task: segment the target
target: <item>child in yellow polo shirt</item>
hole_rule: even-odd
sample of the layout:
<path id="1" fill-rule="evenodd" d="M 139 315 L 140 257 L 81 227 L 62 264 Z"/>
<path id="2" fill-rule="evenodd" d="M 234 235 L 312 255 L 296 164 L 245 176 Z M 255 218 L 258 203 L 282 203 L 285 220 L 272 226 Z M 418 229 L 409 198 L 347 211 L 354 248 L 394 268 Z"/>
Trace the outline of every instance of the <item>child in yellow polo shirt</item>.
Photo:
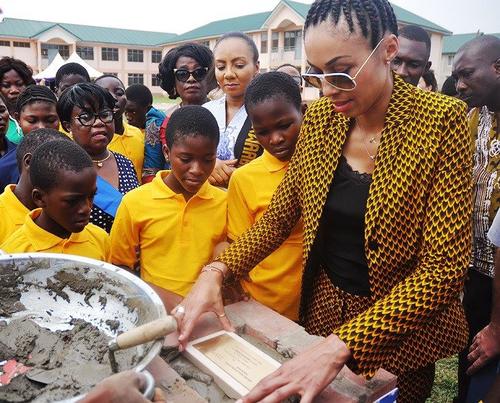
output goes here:
<path id="1" fill-rule="evenodd" d="M 71 141 L 68 137 L 54 129 L 44 129 L 32 130 L 29 135 L 25 135 L 17 147 L 16 152 L 17 165 L 20 175 L 18 183 L 8 185 L 0 196 L 0 245 L 17 229 L 24 223 L 27 214 L 36 207 L 32 198 L 32 192 L 33 188 L 29 173 L 29 165 L 33 152 L 41 145 L 49 141 L 56 140 L 62 140 Z"/>
<path id="2" fill-rule="evenodd" d="M 228 238 L 230 242 L 235 240 L 256 222 L 264 213 L 270 203 L 273 194 L 283 178 L 294 151 L 302 120 L 300 90 L 292 78 L 284 73 L 270 72 L 257 76 L 248 86 L 245 96 L 245 106 L 256 136 L 265 151 L 262 156 L 235 171 L 230 180 L 228 191 Z M 298 320 L 298 312 L 302 272 L 302 242 L 303 228 L 301 220 L 285 242 L 275 251 L 250 271 L 248 280 L 241 280 L 242 288 L 253 298 L 292 320 Z"/>
<path id="3" fill-rule="evenodd" d="M 29 213 L 26 217 L 23 225 L 10 236 L 0 247 L 3 250 L 9 253 L 34 252 L 43 252 L 71 254 L 107 261 L 109 257 L 110 241 L 105 231 L 89 223 L 92 202 L 96 189 L 96 172 L 92 161 L 86 152 L 75 143 L 65 140 L 57 140 L 47 142 L 36 149 L 30 161 L 30 177 L 33 188 L 32 195 L 34 203 L 38 208 Z"/>
<path id="4" fill-rule="evenodd" d="M 133 269 L 136 264 L 136 250 L 139 249 L 141 275 L 142 279 L 160 288 L 185 296 L 191 288 L 198 276 L 203 265 L 211 260 L 214 247 L 226 238 L 226 193 L 206 182 L 215 165 L 219 133 L 217 122 L 208 110 L 200 106 L 186 106 L 174 112 L 170 118 L 166 133 L 167 143 L 163 151 L 166 158 L 171 162 L 172 171 L 159 171 L 151 183 L 146 184 L 128 193 L 122 200 L 111 231 L 111 263 Z"/>
<path id="5" fill-rule="evenodd" d="M 108 146 L 109 150 L 119 153 L 127 157 L 133 164 L 140 182 L 142 175 L 142 170 L 144 158 L 144 133 L 138 128 L 124 122 L 123 117 L 127 100 L 125 93 L 125 88 L 123 82 L 116 76 L 109 74 L 104 74 L 94 80 L 94 83 L 109 91 L 114 98 L 116 102 L 114 110 L 115 133 L 111 141 Z"/>

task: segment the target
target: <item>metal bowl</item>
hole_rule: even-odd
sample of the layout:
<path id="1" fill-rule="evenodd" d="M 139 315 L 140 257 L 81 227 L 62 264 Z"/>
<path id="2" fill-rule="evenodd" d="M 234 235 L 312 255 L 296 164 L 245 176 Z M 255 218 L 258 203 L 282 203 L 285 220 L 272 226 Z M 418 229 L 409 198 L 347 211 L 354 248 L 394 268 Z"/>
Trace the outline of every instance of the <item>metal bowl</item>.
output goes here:
<path id="1" fill-rule="evenodd" d="M 107 263 L 87 258 L 70 255 L 43 253 L 27 253 L 24 254 L 0 255 L 0 268 L 17 269 L 22 274 L 21 303 L 27 308 L 13 314 L 11 318 L 29 317 L 41 326 L 53 330 L 62 330 L 71 329 L 70 320 L 75 319 L 82 319 L 93 324 L 113 338 L 119 333 L 166 316 L 164 305 L 155 291 L 139 278 L 127 271 Z M 85 280 L 99 282 L 102 287 L 94 292 L 78 293 L 65 286 L 61 295 L 47 287 L 47 279 L 52 280 L 57 273 L 61 271 L 85 276 Z M 144 369 L 161 350 L 162 341 L 155 341 L 137 347 L 138 363 L 131 368 L 120 368 L 120 370 L 133 369 L 139 371 Z"/>

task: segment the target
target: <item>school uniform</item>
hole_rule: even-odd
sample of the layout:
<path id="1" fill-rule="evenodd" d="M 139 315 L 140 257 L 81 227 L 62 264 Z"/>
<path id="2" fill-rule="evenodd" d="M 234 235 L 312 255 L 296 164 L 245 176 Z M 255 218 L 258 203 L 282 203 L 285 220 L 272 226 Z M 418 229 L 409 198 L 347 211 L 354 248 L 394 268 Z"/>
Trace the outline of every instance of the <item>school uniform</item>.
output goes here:
<path id="1" fill-rule="evenodd" d="M 12 184 L 7 186 L 2 194 L 0 194 L 0 244 L 9 238 L 16 230 L 22 226 L 29 211 L 29 210 L 16 196 L 13 192 L 16 186 Z"/>
<path id="2" fill-rule="evenodd" d="M 139 181 L 142 176 L 142 171 L 144 159 L 144 135 L 141 130 L 124 122 L 124 132 L 122 135 L 115 133 L 111 141 L 108 146 L 108 149 L 125 156 L 133 163 Z"/>
<path id="3" fill-rule="evenodd" d="M 43 229 L 35 223 L 36 218 L 41 214 L 42 209 L 35 209 L 26 216 L 23 225 L 18 229 L 0 245 L 0 249 L 8 253 L 15 253 L 38 252 L 68 254 L 81 256 L 95 259 L 103 261 L 109 261 L 110 247 L 110 241 L 106 232 L 93 224 L 88 224 L 80 233 L 73 233 L 66 239 L 61 238 Z"/>
<path id="4" fill-rule="evenodd" d="M 240 281 L 243 288 L 256 300 L 292 320 L 298 320 L 298 316 L 302 270 L 302 243 L 303 223 L 300 219 L 289 236 L 280 247 L 251 270 L 248 274 L 249 278 Z M 288 162 L 283 162 L 264 150 L 263 155 L 234 172 L 229 183 L 228 194 L 228 238 L 234 241 L 263 216 L 277 187 L 282 180 L 288 168 Z"/>
<path id="5" fill-rule="evenodd" d="M 226 238 L 226 214 L 227 208 L 226 193 L 206 182 L 197 193 L 187 203 L 181 194 L 175 194 L 163 181 L 170 171 L 159 171 L 152 182 L 130 192 L 124 196 L 118 210 L 111 233 L 111 263 L 133 268 L 136 262 L 136 247 L 140 249 L 141 278 L 157 286 L 183 296 L 187 294 L 196 280 L 202 267 L 211 260 L 214 247 Z"/>

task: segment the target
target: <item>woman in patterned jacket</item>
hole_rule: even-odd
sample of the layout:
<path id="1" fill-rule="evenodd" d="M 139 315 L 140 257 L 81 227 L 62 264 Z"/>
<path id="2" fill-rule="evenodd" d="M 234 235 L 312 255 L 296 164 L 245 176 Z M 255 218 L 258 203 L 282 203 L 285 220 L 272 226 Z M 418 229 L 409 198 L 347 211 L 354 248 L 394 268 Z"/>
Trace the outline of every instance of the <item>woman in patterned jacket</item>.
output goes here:
<path id="1" fill-rule="evenodd" d="M 304 27 L 305 50 L 311 70 L 303 78 L 322 90 L 325 96 L 308 108 L 295 153 L 283 181 L 278 188 L 265 215 L 213 262 L 204 268 L 191 292 L 173 312 L 181 329 L 179 340 L 182 350 L 197 319 L 202 312 L 215 312 L 226 329 L 232 328 L 224 313 L 220 292 L 223 279 L 240 278 L 281 244 L 301 216 L 304 223 L 303 277 L 301 295 L 300 320 L 308 332 L 326 337 L 323 341 L 298 355 L 262 381 L 243 399 L 244 403 L 259 401 L 278 402 L 291 395 L 300 394 L 303 402 L 309 402 L 333 380 L 345 364 L 358 373 L 370 378 L 381 367 L 398 376 L 399 402 L 424 402 L 431 392 L 434 376 L 434 363 L 461 350 L 467 341 L 467 328 L 459 298 L 470 254 L 471 228 L 471 143 L 466 124 L 466 106 L 460 101 L 413 87 L 391 72 L 390 62 L 398 54 L 397 23 L 392 8 L 386 0 L 317 0 L 310 8 Z"/>

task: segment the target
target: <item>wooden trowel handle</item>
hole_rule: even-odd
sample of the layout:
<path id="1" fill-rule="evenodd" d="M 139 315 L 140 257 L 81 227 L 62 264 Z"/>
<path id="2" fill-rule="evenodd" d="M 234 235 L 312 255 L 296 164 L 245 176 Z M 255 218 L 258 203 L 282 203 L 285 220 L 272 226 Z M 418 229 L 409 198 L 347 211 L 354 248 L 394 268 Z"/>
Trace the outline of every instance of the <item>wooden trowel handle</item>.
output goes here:
<path id="1" fill-rule="evenodd" d="M 149 342 L 163 337 L 177 330 L 177 323 L 173 316 L 167 316 L 167 317 L 153 321 L 127 331 L 117 336 L 116 341 L 116 345 L 117 349 L 125 349 Z"/>

